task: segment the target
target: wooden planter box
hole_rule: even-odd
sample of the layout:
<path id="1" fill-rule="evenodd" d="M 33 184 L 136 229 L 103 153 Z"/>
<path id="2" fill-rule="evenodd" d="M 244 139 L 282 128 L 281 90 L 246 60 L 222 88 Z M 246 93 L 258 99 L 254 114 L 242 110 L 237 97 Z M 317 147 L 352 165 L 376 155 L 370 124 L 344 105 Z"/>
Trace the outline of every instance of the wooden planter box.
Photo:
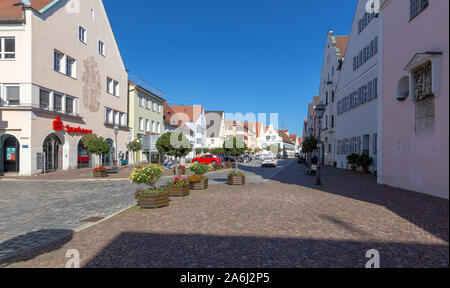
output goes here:
<path id="1" fill-rule="evenodd" d="M 180 185 L 173 185 L 168 187 L 169 193 L 171 197 L 181 197 L 186 196 L 190 194 L 190 185 L 187 184 L 182 186 Z"/>
<path id="2" fill-rule="evenodd" d="M 108 174 L 105 170 L 105 172 L 96 172 L 94 169 L 93 171 L 93 177 L 95 178 L 99 178 L 108 177 Z"/>
<path id="3" fill-rule="evenodd" d="M 139 198 L 139 202 L 141 210 L 142 209 L 152 209 L 164 207 L 169 206 L 169 192 L 163 192 L 165 193 L 153 194 L 141 194 Z"/>
<path id="4" fill-rule="evenodd" d="M 208 188 L 208 178 L 206 178 L 201 181 L 197 183 L 190 183 L 190 189 L 193 190 L 204 190 Z"/>
<path id="5" fill-rule="evenodd" d="M 245 176 L 229 176 L 228 179 L 228 184 L 231 185 L 245 185 Z"/>

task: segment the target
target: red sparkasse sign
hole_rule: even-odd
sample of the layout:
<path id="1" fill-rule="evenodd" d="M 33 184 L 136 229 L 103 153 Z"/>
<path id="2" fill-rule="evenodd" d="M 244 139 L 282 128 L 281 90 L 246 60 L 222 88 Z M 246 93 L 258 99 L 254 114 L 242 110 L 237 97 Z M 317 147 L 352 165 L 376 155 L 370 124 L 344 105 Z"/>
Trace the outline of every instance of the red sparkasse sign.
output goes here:
<path id="1" fill-rule="evenodd" d="M 84 129 L 80 127 L 73 127 L 69 125 L 64 125 L 62 121 L 60 116 L 58 116 L 57 115 L 56 120 L 53 121 L 53 129 L 56 131 L 64 131 L 70 134 L 74 133 L 79 134 L 91 134 L 94 132 L 93 131 L 88 129 Z"/>

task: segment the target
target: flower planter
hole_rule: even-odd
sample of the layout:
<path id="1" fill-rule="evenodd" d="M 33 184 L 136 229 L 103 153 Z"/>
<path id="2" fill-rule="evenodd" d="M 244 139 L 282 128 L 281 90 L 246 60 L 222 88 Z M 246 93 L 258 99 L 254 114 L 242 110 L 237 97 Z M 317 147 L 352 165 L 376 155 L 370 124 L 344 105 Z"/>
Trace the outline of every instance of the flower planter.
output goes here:
<path id="1" fill-rule="evenodd" d="M 108 173 L 106 171 L 102 172 L 98 172 L 94 170 L 93 173 L 93 177 L 95 178 L 99 178 L 108 177 Z"/>
<path id="2" fill-rule="evenodd" d="M 193 190 L 204 190 L 208 188 L 208 178 L 206 178 L 198 182 L 194 183 L 190 183 L 190 189 Z"/>
<path id="3" fill-rule="evenodd" d="M 357 167 L 355 166 L 351 166 L 351 170 L 354 172 L 355 172 Z"/>
<path id="4" fill-rule="evenodd" d="M 181 197 L 186 196 L 190 194 L 190 185 L 186 184 L 188 185 L 174 185 L 168 186 L 169 193 L 171 197 Z"/>
<path id="5" fill-rule="evenodd" d="M 143 209 L 152 209 L 164 207 L 169 206 L 169 192 L 163 192 L 165 193 L 161 193 L 155 194 L 157 193 L 146 194 L 142 194 L 139 196 L 139 200 L 140 208 Z"/>
<path id="6" fill-rule="evenodd" d="M 364 174 L 368 174 L 369 173 L 369 169 L 368 168 L 364 168 L 363 166 L 362 171 Z"/>
<path id="7" fill-rule="evenodd" d="M 245 185 L 245 176 L 229 176 L 228 179 L 228 184 L 231 185 Z"/>

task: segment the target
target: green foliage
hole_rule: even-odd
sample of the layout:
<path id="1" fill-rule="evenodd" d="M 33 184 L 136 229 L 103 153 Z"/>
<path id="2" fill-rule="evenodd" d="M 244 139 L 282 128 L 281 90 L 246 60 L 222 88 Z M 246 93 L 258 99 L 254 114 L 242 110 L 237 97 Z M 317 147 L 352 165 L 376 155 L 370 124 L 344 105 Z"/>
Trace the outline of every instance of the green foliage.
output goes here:
<path id="1" fill-rule="evenodd" d="M 313 136 L 309 137 L 306 137 L 302 143 L 302 152 L 305 153 L 314 152 L 318 147 L 318 140 Z"/>
<path id="2" fill-rule="evenodd" d="M 373 159 L 367 155 L 364 154 L 359 156 L 357 161 L 357 165 L 363 168 L 367 168 L 372 165 L 373 161 Z"/>
<path id="3" fill-rule="evenodd" d="M 137 152 L 142 150 L 142 143 L 139 139 L 135 139 L 135 140 L 127 144 L 127 149 L 134 152 Z"/>
<path id="4" fill-rule="evenodd" d="M 202 151 L 204 152 L 202 153 L 210 153 L 210 149 L 206 148 L 205 147 Z"/>
<path id="5" fill-rule="evenodd" d="M 244 140 L 242 138 L 238 138 L 234 137 L 234 138 L 226 140 L 223 145 L 224 150 L 225 154 L 237 157 L 245 153 L 246 150 L 248 149 L 246 145 Z"/>
<path id="6" fill-rule="evenodd" d="M 106 154 L 110 152 L 111 148 L 104 138 L 95 134 L 91 134 L 82 138 L 81 140 L 83 144 L 84 148 L 85 148 L 92 154 L 101 155 Z"/>
<path id="7" fill-rule="evenodd" d="M 218 155 L 220 155 L 224 154 L 224 149 L 222 148 L 214 148 L 213 150 L 212 148 L 210 153 Z"/>
<path id="8" fill-rule="evenodd" d="M 156 144 L 156 147 L 159 152 L 166 155 L 177 157 L 183 157 L 187 155 L 192 149 L 190 142 L 184 134 L 177 132 L 169 132 L 162 135 L 158 140 Z"/>
<path id="9" fill-rule="evenodd" d="M 202 149 L 201 148 L 197 148 L 196 147 L 195 152 L 197 155 L 202 153 Z"/>
<path id="10" fill-rule="evenodd" d="M 151 165 L 141 168 L 137 168 L 133 170 L 129 177 L 130 178 L 130 182 L 134 184 L 143 184 L 148 186 L 153 190 L 155 190 L 157 181 L 161 178 L 162 174 L 162 169 L 157 165 Z"/>
<path id="11" fill-rule="evenodd" d="M 241 177 L 245 176 L 243 173 L 236 170 L 233 170 L 229 175 L 228 173 L 228 177 Z"/>
<path id="12" fill-rule="evenodd" d="M 352 166 L 358 166 L 358 162 L 359 154 L 356 154 L 354 153 L 347 156 L 347 162 Z"/>
<path id="13" fill-rule="evenodd" d="M 197 175 L 203 175 L 207 173 L 209 169 L 208 165 L 202 164 L 195 164 L 191 166 L 190 169 L 192 171 Z"/>

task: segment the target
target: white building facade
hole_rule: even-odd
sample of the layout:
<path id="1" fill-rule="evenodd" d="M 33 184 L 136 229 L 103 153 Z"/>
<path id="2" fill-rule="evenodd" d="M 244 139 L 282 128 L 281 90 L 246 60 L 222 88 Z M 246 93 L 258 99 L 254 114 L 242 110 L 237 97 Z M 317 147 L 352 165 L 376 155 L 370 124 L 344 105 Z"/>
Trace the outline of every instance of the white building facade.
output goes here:
<path id="1" fill-rule="evenodd" d="M 321 159 L 323 164 L 331 166 L 335 164 L 335 156 L 337 144 L 336 138 L 335 137 L 337 104 L 336 97 L 336 89 L 339 79 L 348 41 L 348 36 L 334 36 L 332 31 L 328 31 L 326 45 L 324 51 L 323 63 L 319 95 L 321 104 L 324 104 L 326 109 L 322 120 L 321 139 L 323 145 L 321 149 Z"/>
<path id="2" fill-rule="evenodd" d="M 336 148 L 335 159 L 338 168 L 349 168 L 347 161 L 347 156 L 352 153 L 369 155 L 373 160 L 373 165 L 369 168 L 373 172 L 379 172 L 379 147 L 378 134 L 379 136 L 378 114 L 381 97 L 381 81 L 379 65 L 381 58 L 381 22 L 376 13 L 366 13 L 366 1 L 359 0 L 355 14 L 345 57 L 336 90 L 336 127 L 335 132 Z"/>

